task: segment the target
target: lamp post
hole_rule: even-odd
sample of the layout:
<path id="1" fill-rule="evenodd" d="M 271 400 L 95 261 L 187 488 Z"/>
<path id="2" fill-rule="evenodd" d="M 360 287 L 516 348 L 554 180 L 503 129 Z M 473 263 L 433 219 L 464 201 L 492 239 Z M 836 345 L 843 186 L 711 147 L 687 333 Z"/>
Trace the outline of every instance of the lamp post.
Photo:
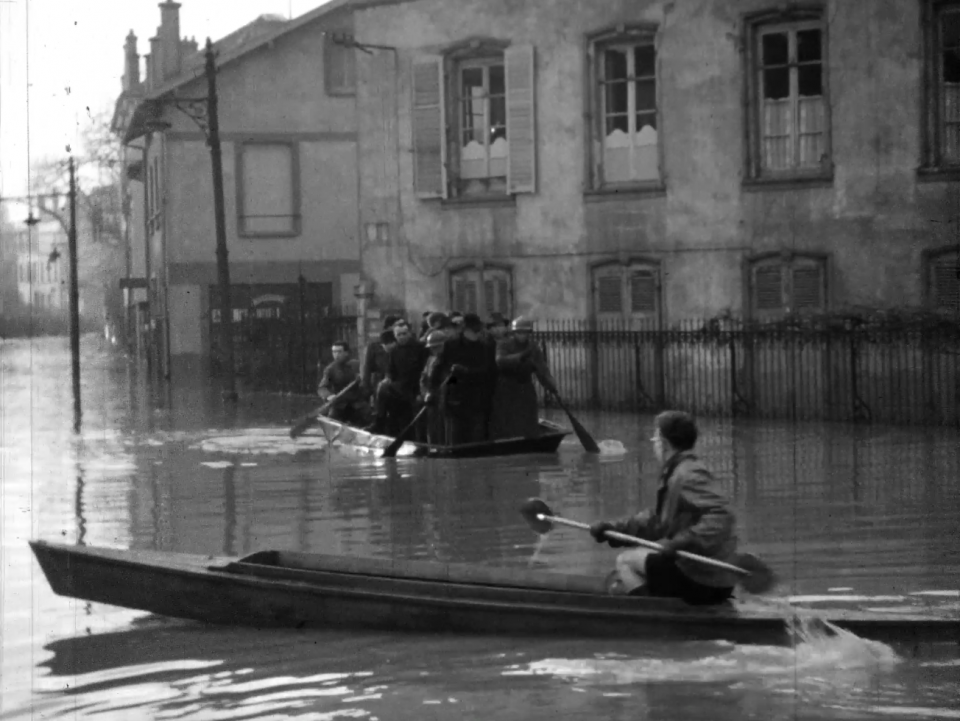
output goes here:
<path id="1" fill-rule="evenodd" d="M 215 56 L 212 40 L 207 37 L 205 51 L 205 73 L 207 84 L 207 95 L 203 98 L 182 98 L 172 97 L 155 101 L 159 105 L 168 104 L 172 105 L 190 117 L 204 133 L 211 154 L 218 286 L 220 298 L 220 351 L 223 383 L 222 394 L 224 399 L 235 401 L 237 397 L 232 319 L 231 287 L 225 224 L 225 212 L 221 145 L 219 134 L 218 101 Z M 163 130 L 169 128 L 171 124 L 161 121 L 150 122 L 151 129 Z"/>

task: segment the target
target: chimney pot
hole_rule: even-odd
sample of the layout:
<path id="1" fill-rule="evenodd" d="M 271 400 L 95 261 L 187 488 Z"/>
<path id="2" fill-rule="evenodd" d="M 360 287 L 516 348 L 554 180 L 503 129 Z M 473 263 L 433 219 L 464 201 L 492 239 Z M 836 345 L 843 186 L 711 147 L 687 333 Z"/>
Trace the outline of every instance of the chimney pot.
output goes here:
<path id="1" fill-rule="evenodd" d="M 166 80 L 178 76 L 182 68 L 182 55 L 180 43 L 179 3 L 170 0 L 159 4 L 161 15 L 161 23 L 157 34 L 161 41 L 160 78 Z"/>

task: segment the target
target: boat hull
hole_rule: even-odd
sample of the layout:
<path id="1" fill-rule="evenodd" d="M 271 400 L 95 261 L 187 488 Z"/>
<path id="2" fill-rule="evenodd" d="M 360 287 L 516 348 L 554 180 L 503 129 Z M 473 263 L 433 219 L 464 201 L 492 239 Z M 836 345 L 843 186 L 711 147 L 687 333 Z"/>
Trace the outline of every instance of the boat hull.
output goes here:
<path id="1" fill-rule="evenodd" d="M 540 419 L 541 436 L 533 438 L 511 438 L 449 446 L 435 445 L 405 441 L 398 454 L 437 458 L 469 458 L 544 453 L 555 453 L 563 439 L 570 433 L 554 422 Z M 307 431 L 304 435 L 318 435 L 330 441 L 378 452 L 382 452 L 394 441 L 393 437 L 371 433 L 324 416 L 319 416 L 316 428 Z"/>
<path id="2" fill-rule="evenodd" d="M 789 644 L 784 608 L 728 604 L 718 607 L 692 607 L 673 599 L 648 599 L 606 595 L 601 579 L 513 569 L 503 569 L 289 553 L 263 552 L 241 559 L 185 554 L 93 548 L 34 541 L 30 544 L 52 588 L 59 595 L 151 612 L 161 615 L 221 624 L 400 631 L 475 633 L 532 636 L 698 639 L 723 639 L 740 643 Z M 936 618 L 908 618 L 849 612 L 828 616 L 831 621 L 866 637 L 909 643 L 960 639 L 960 621 Z"/>

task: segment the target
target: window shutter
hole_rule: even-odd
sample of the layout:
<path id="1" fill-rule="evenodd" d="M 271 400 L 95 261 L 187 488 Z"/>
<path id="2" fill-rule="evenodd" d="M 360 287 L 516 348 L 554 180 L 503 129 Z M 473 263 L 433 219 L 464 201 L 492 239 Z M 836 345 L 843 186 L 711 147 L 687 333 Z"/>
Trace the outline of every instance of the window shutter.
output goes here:
<path id="1" fill-rule="evenodd" d="M 431 57 L 413 61 L 413 138 L 416 194 L 421 198 L 446 198 L 446 156 L 443 57 Z"/>
<path id="2" fill-rule="evenodd" d="M 823 296 L 823 268 L 819 265 L 794 268 L 792 272 L 793 291 L 792 296 L 794 310 L 810 309 L 819 310 L 824 307 Z"/>
<path id="3" fill-rule="evenodd" d="M 761 311 L 782 310 L 783 306 L 782 273 L 780 265 L 758 267 L 754 273 L 754 289 L 756 310 Z"/>
<path id="4" fill-rule="evenodd" d="M 621 314 L 623 309 L 622 292 L 622 281 L 620 275 L 603 275 L 597 277 L 596 281 L 597 295 L 597 313 L 612 313 Z"/>
<path id="5" fill-rule="evenodd" d="M 657 312 L 657 292 L 656 275 L 654 271 L 643 270 L 632 272 L 630 279 L 631 309 L 632 314 L 651 314 Z"/>
<path id="6" fill-rule="evenodd" d="M 933 297 L 934 307 L 939 310 L 960 311 L 960 277 L 958 277 L 958 269 L 960 262 L 960 257 L 953 258 L 948 257 L 935 264 L 933 268 Z"/>
<path id="7" fill-rule="evenodd" d="M 504 53 L 506 84 L 506 123 L 508 150 L 508 164 L 507 193 L 533 193 L 536 189 L 535 75 L 534 48 L 530 44 L 507 48 Z"/>

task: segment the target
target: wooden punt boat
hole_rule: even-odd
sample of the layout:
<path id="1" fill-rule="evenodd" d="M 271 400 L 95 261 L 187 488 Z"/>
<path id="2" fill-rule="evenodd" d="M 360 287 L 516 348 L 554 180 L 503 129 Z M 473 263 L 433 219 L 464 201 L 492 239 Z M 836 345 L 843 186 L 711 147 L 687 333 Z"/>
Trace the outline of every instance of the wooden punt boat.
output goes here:
<path id="1" fill-rule="evenodd" d="M 263 551 L 241 558 L 112 549 L 33 541 L 29 542 L 53 590 L 59 595 L 146 611 L 167 616 L 226 624 L 404 631 L 631 638 L 722 639 L 740 643 L 788 644 L 792 640 L 784 619 L 791 615 L 789 607 L 767 602 L 736 602 L 717 607 L 691 607 L 679 600 L 610 596 L 601 578 L 504 567 L 500 568 L 271 551 Z M 820 616 L 861 636 L 895 642 L 960 641 L 960 618 L 821 609 Z"/>
<path id="2" fill-rule="evenodd" d="M 409 441 L 404 443 L 397 455 L 409 455 L 438 458 L 468 458 L 556 452 L 561 442 L 570 432 L 554 422 L 540 419 L 541 434 L 534 438 L 519 437 L 450 446 L 420 443 Z M 312 428 L 307 430 L 303 435 L 316 435 L 351 446 L 380 453 L 395 440 L 390 436 L 370 433 L 359 428 L 337 421 L 325 416 L 318 416 L 318 423 Z"/>

